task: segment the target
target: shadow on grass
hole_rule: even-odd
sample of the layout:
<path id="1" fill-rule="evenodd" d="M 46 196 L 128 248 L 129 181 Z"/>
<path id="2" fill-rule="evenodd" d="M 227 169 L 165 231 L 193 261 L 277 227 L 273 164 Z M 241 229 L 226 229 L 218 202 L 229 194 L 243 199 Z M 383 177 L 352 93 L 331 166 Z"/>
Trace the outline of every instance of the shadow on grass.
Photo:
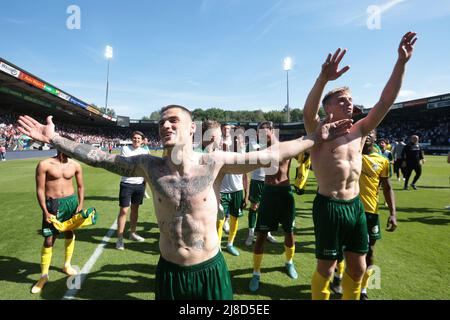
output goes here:
<path id="1" fill-rule="evenodd" d="M 420 189 L 450 189 L 450 186 L 429 186 L 417 185 L 417 188 Z"/>
<path id="2" fill-rule="evenodd" d="M 440 209 L 425 207 L 397 207 L 397 212 L 416 213 L 434 214 L 439 213 L 437 214 L 442 214 L 448 211 L 449 210 L 444 209 Z"/>
<path id="3" fill-rule="evenodd" d="M 306 236 L 314 236 L 314 227 L 309 227 L 305 228 L 295 228 L 294 231 L 294 235 L 299 237 Z"/>
<path id="4" fill-rule="evenodd" d="M 154 292 L 155 283 L 153 278 L 148 278 L 155 274 L 156 266 L 148 264 L 131 264 L 104 265 L 99 271 L 89 273 L 75 297 L 78 298 L 94 300 L 100 299 L 137 299 L 131 295 L 142 292 L 148 293 L 150 299 L 150 293 Z M 36 282 L 39 277 L 40 271 L 40 264 L 23 261 L 16 258 L 4 256 L 0 256 L 0 281 L 29 284 L 28 292 Z M 48 300 L 60 300 L 68 289 L 67 283 L 68 277 L 63 274 L 61 268 L 50 266 L 50 278 L 41 294 L 41 298 Z M 53 281 L 56 272 L 64 277 Z M 36 297 L 30 293 L 30 299 Z M 138 274 L 144 274 L 144 276 Z"/>
<path id="5" fill-rule="evenodd" d="M 35 263 L 23 261 L 14 257 L 0 256 L 0 281 L 4 281 L 16 283 L 30 283 L 30 290 L 32 285 L 34 285 L 34 280 L 29 276 L 40 274 L 40 263 L 38 262 Z M 61 271 L 61 269 L 54 266 L 50 266 L 50 271 Z"/>
<path id="6" fill-rule="evenodd" d="M 426 224 L 431 225 L 446 225 L 450 224 L 450 218 L 446 218 L 426 217 L 419 217 L 417 218 L 412 218 L 402 219 L 398 219 L 399 222 L 417 222 Z"/>
<path id="7" fill-rule="evenodd" d="M 148 293 L 148 299 L 150 299 L 150 293 L 154 293 L 155 283 L 153 275 L 155 274 L 156 266 L 148 264 L 128 263 L 130 264 L 111 264 L 102 266 L 100 270 L 94 272 L 90 272 L 86 277 L 80 289 L 75 293 L 75 298 L 91 300 L 98 300 L 100 296 L 102 300 L 132 300 L 139 299 L 132 295 L 138 293 Z M 44 290 L 41 297 L 52 299 L 52 297 L 47 297 Z M 66 279 L 63 280 L 65 286 Z"/>
<path id="8" fill-rule="evenodd" d="M 265 276 L 267 280 L 271 276 L 265 273 L 280 272 L 285 274 L 285 270 L 284 266 L 279 266 L 281 267 L 262 268 L 262 273 L 260 287 L 257 292 L 253 293 L 248 289 L 252 274 L 252 268 L 232 270 L 230 273 L 232 280 L 233 290 L 235 294 L 248 295 L 256 295 L 266 297 L 264 298 L 273 300 L 296 299 L 305 299 L 309 300 L 311 298 L 310 287 L 309 285 L 294 284 L 300 280 L 291 279 L 293 286 L 283 286 L 265 282 Z M 248 275 L 247 277 L 237 277 L 243 274 Z"/>
<path id="9" fill-rule="evenodd" d="M 309 235 L 304 232 L 298 233 L 294 231 L 294 237 L 296 248 L 296 254 L 315 254 L 314 241 L 302 241 L 302 236 Z M 284 246 L 284 233 L 279 235 L 274 235 L 279 242 L 274 244 L 267 241 L 264 244 L 264 254 L 283 255 L 285 251 Z M 237 234 L 234 242 L 234 246 L 240 251 L 245 252 L 252 254 L 255 242 L 253 242 L 252 246 L 246 246 L 244 243 L 247 237 L 247 229 L 240 229 Z M 221 247 L 224 255 L 232 255 L 226 251 L 226 246 L 228 237 L 225 233 L 222 238 Z M 307 230 L 311 228 L 303 228 L 303 230 Z"/>

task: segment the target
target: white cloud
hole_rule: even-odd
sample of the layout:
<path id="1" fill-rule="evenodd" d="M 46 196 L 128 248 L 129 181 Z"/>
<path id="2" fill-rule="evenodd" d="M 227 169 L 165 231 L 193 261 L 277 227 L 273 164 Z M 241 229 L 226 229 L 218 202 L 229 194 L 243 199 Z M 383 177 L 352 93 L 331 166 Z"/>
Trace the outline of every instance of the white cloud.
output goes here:
<path id="1" fill-rule="evenodd" d="M 365 20 L 367 17 L 367 13 L 366 11 L 362 12 L 361 14 L 361 12 L 349 18 L 342 20 L 342 22 L 337 24 L 343 26 L 354 22 L 358 20 L 361 25 L 366 24 Z M 406 1 L 408 0 L 392 0 L 380 5 L 372 4 L 379 8 L 379 14 L 382 14 L 388 11 L 398 4 Z"/>
<path id="2" fill-rule="evenodd" d="M 412 90 L 400 90 L 398 97 L 401 98 L 409 98 L 417 96 L 417 92 L 416 92 Z"/>
<path id="3" fill-rule="evenodd" d="M 396 5 L 402 2 L 404 2 L 407 0 L 393 0 L 380 6 L 381 12 L 379 13 L 383 13 L 387 11 Z"/>

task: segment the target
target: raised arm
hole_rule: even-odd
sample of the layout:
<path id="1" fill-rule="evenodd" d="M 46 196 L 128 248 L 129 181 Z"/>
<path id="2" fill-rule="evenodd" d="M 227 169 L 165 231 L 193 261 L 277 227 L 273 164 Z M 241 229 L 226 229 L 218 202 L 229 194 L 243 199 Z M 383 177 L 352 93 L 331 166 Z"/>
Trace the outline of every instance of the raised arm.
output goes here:
<path id="1" fill-rule="evenodd" d="M 52 121 L 52 116 L 47 117 L 47 125 L 44 126 L 34 119 L 28 116 L 21 116 L 18 121 L 20 125 L 19 130 L 33 139 L 45 143 L 51 143 L 59 150 L 67 155 L 87 164 L 95 167 L 99 167 L 120 175 L 129 177 L 138 176 L 144 176 L 144 171 L 152 157 L 148 155 L 140 155 L 129 157 L 114 155 L 104 152 L 90 145 L 86 144 L 77 143 L 68 139 L 56 135 L 54 129 L 55 127 Z"/>
<path id="2" fill-rule="evenodd" d="M 376 128 L 381 122 L 395 101 L 397 97 L 401 87 L 405 70 L 406 63 L 408 62 L 412 55 L 414 47 L 413 47 L 417 39 L 415 32 L 407 32 L 402 38 L 398 48 L 398 57 L 391 75 L 386 85 L 383 90 L 379 100 L 371 110 L 367 116 L 358 123 L 362 136 L 367 135 L 372 130 Z"/>
<path id="3" fill-rule="evenodd" d="M 230 152 L 215 152 L 216 160 L 224 163 L 222 170 L 226 173 L 246 173 L 254 170 L 260 167 L 271 167 L 270 173 L 266 171 L 266 174 L 274 174 L 278 171 L 277 166 L 281 161 L 295 157 L 300 153 L 310 148 L 315 144 L 335 139 L 348 133 L 352 125 L 352 120 L 346 119 L 330 123 L 331 118 L 329 116 L 325 121 L 321 122 L 314 133 L 293 140 L 277 143 L 266 149 L 242 154 Z"/>
<path id="4" fill-rule="evenodd" d="M 338 71 L 339 65 L 347 50 L 345 49 L 341 52 L 340 48 L 335 51 L 333 55 L 329 53 L 327 58 L 323 65 L 320 73 L 306 100 L 303 112 L 303 117 L 307 133 L 311 133 L 315 131 L 320 121 L 318 113 L 320 106 L 321 97 L 327 82 L 339 78 L 344 73 L 349 70 L 350 66 L 346 66 Z"/>

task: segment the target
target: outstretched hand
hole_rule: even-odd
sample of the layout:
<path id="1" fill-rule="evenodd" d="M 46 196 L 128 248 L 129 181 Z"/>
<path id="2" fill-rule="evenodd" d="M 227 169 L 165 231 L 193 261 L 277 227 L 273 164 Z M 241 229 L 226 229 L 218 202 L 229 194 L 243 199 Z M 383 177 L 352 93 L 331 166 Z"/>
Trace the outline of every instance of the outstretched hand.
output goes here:
<path id="1" fill-rule="evenodd" d="M 317 138 L 316 142 L 319 143 L 333 140 L 341 136 L 345 135 L 349 133 L 352 126 L 352 119 L 345 119 L 332 122 L 333 115 L 331 114 L 322 122 L 321 122 L 316 130 L 316 138 Z"/>
<path id="2" fill-rule="evenodd" d="M 338 71 L 339 65 L 348 49 L 343 49 L 341 53 L 341 48 L 338 48 L 333 55 L 329 53 L 325 62 L 322 66 L 320 77 L 327 81 L 334 80 L 338 78 L 350 69 L 350 66 L 346 66 Z"/>
<path id="3" fill-rule="evenodd" d="M 409 31 L 403 36 L 398 49 L 399 59 L 404 62 L 406 63 L 411 57 L 414 49 L 414 45 L 417 40 L 417 36 L 416 38 L 417 33 Z"/>
<path id="4" fill-rule="evenodd" d="M 52 116 L 47 116 L 47 124 L 43 125 L 30 116 L 24 115 L 26 116 L 20 116 L 18 122 L 20 126 L 18 128 L 22 133 L 28 136 L 34 140 L 46 143 L 50 143 L 51 138 L 55 135 L 55 126 L 52 121 Z"/>

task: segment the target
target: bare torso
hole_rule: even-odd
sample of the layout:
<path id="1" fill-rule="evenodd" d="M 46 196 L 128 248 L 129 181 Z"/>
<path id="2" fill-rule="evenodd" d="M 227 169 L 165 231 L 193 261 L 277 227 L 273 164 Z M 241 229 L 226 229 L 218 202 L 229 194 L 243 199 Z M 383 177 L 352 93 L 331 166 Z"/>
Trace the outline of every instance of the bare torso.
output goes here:
<path id="1" fill-rule="evenodd" d="M 160 240 L 159 245 L 162 257 L 173 263 L 186 266 L 200 263 L 216 255 L 219 249 L 216 223 L 218 208 L 218 198 L 220 183 L 215 182 L 221 167 L 213 161 L 202 163 L 197 162 L 185 168 L 185 172 L 181 174 L 176 170 L 170 168 L 167 157 L 161 159 L 152 157 L 151 164 L 147 165 L 146 178 L 153 192 L 154 205 L 157 219 L 160 230 Z M 198 158 L 203 156 L 199 153 Z"/>
<path id="2" fill-rule="evenodd" d="M 41 162 L 45 169 L 45 197 L 48 198 L 53 198 L 53 199 L 66 197 L 74 194 L 74 188 L 72 182 L 72 178 L 75 176 L 77 163 L 70 159 L 67 159 L 67 162 L 61 162 L 57 159 L 53 158 L 49 158 Z"/>
<path id="3" fill-rule="evenodd" d="M 336 139 L 330 142 L 326 142 L 315 146 L 311 149 L 311 157 L 313 168 L 319 187 L 318 192 L 322 195 L 333 198 L 347 200 L 355 198 L 359 193 L 359 177 L 361 172 L 362 160 L 362 140 L 360 130 L 354 126 L 349 134 Z"/>
<path id="4" fill-rule="evenodd" d="M 265 184 L 271 185 L 278 186 L 290 185 L 289 177 L 288 173 L 290 165 L 290 159 L 283 161 L 279 163 L 279 167 L 277 173 L 273 175 L 266 175 L 265 178 Z"/>

